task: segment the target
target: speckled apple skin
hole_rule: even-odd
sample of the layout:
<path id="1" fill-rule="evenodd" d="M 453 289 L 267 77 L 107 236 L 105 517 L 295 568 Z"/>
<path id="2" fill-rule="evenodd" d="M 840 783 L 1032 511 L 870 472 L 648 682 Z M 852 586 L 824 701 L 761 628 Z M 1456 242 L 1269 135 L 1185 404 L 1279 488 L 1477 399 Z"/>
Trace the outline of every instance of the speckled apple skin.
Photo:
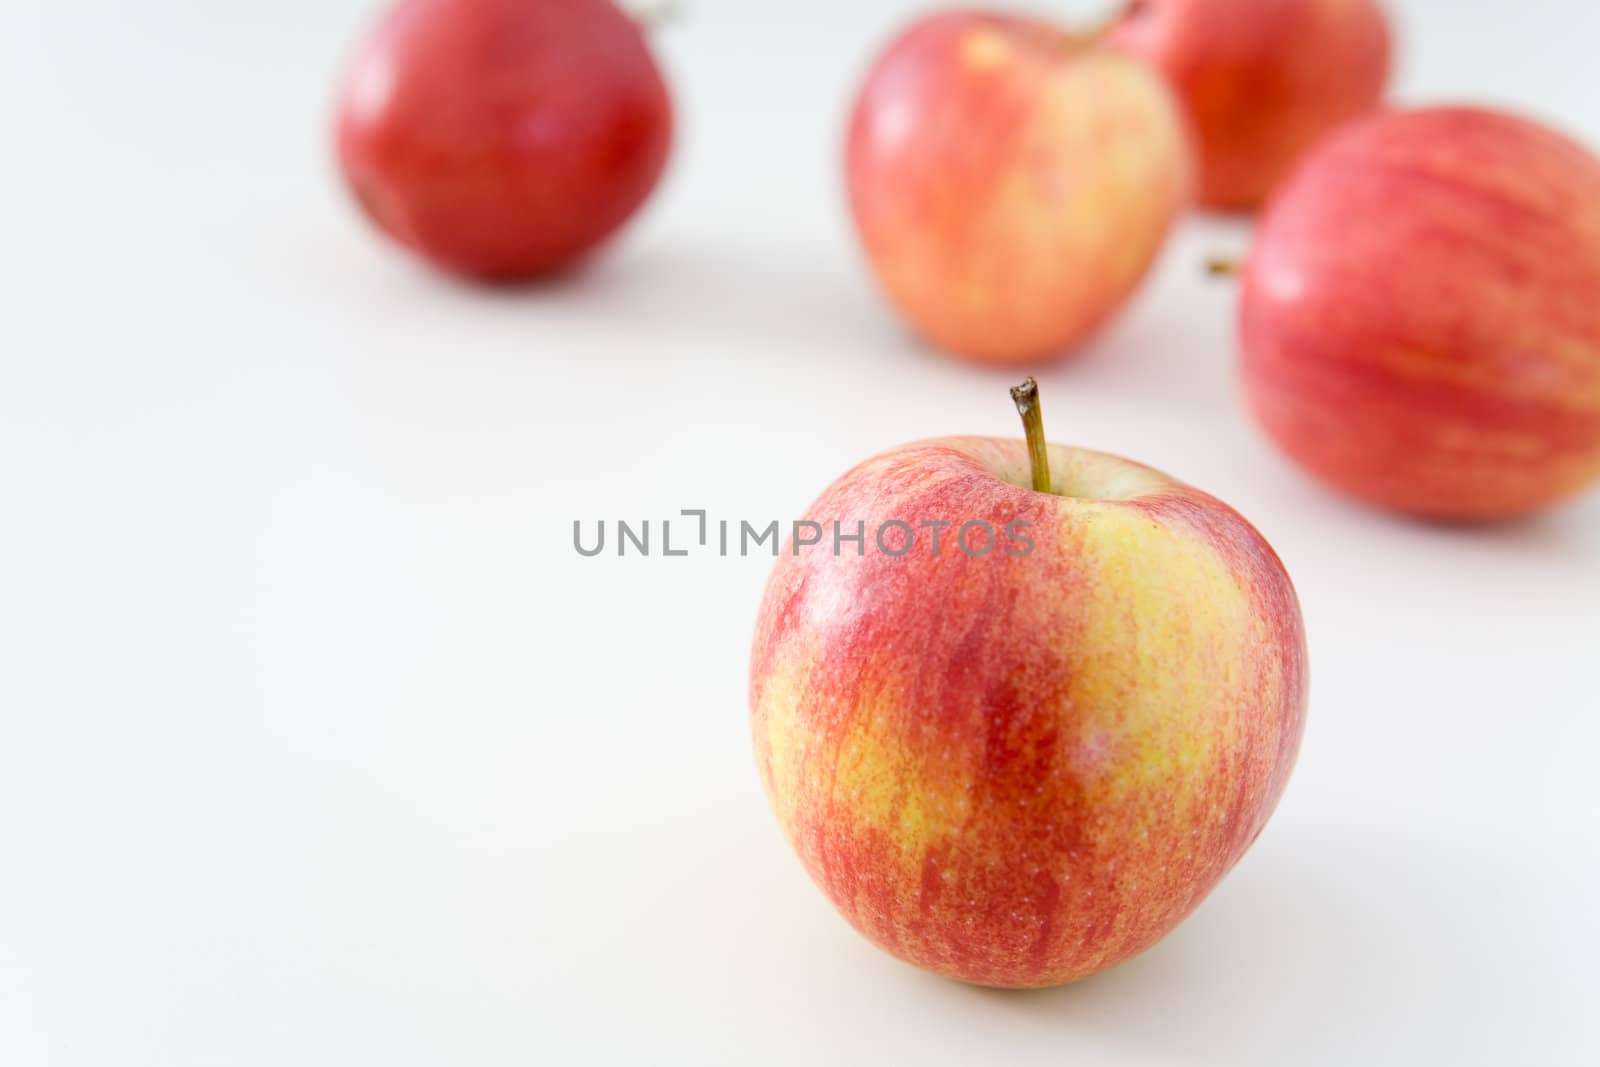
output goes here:
<path id="1" fill-rule="evenodd" d="M 808 513 L 824 525 L 890 520 L 1031 521 L 1031 554 L 969 557 L 945 544 L 937 557 L 923 544 L 895 559 L 869 542 L 864 555 L 833 555 L 831 543 L 777 561 L 762 604 L 753 650 L 750 718 L 760 776 L 784 832 L 810 875 L 854 927 L 883 949 L 917 966 L 964 981 L 1003 987 L 1039 987 L 1073 981 L 1114 965 L 1157 942 L 1196 907 L 1256 839 L 1283 792 L 1300 744 L 1306 708 L 1307 657 L 1300 609 L 1289 578 L 1273 550 L 1242 517 L 1214 498 L 1126 460 L 1057 445 L 1050 449 L 1055 491 L 1091 499 L 1032 492 L 1023 442 L 953 437 L 899 448 L 860 465 L 829 488 Z"/>
<path id="2" fill-rule="evenodd" d="M 1600 479 L 1600 160 L 1561 135 L 1512 116 L 1458 107 L 1393 113 L 1357 123 L 1318 148 L 1266 212 L 1251 253 L 1242 292 L 1242 381 L 1249 405 L 1269 434 L 1295 459 L 1339 489 L 1387 508 L 1439 520 L 1485 520 L 1519 515 L 1545 507 Z"/>
<path id="3" fill-rule="evenodd" d="M 848 187 L 857 228 L 881 285 L 912 326 L 935 346 L 983 364 L 1029 362 L 1067 355 L 1130 296 L 1155 258 L 1176 215 L 1189 203 L 1193 151 L 1176 99 L 1157 73 L 1119 54 L 1095 49 L 1039 22 L 994 15 L 948 14 L 919 21 L 890 45 L 869 74 L 854 111 L 847 148 Z"/>
<path id="4" fill-rule="evenodd" d="M 1371 0 L 1132 0 L 1109 36 L 1110 43 L 1154 64 L 1166 74 L 1188 109 L 1201 148 L 1201 201 L 1205 206 L 1226 210 L 1254 209 L 1270 195 L 1309 147 L 1340 124 L 1371 111 L 1381 103 L 1391 70 L 1392 38 L 1383 9 Z"/>

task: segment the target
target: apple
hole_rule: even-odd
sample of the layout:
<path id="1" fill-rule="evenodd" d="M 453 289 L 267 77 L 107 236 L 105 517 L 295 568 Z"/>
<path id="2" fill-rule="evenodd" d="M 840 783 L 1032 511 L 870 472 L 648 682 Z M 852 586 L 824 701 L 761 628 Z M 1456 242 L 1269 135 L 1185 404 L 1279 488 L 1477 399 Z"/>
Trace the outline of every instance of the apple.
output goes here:
<path id="1" fill-rule="evenodd" d="M 1500 519 L 1541 509 L 1600 479 L 1600 159 L 1555 132 L 1511 115 L 1470 108 L 1436 108 L 1384 114 L 1348 127 L 1317 148 L 1267 209 L 1245 268 L 1241 298 L 1243 389 L 1256 419 L 1291 456 L 1332 485 L 1369 502 L 1419 516 L 1447 520 Z"/>
<path id="2" fill-rule="evenodd" d="M 1180 108 L 1158 74 L 1140 63 L 1034 19 L 975 13 L 950 13 L 920 20 L 893 42 L 873 66 L 855 106 L 846 148 L 848 189 L 857 229 L 882 287 L 912 325 L 934 345 L 977 362 L 1006 364 L 1058 357 L 1080 342 L 1128 298 L 1154 259 L 1190 191 L 1191 150 Z"/>
<path id="3" fill-rule="evenodd" d="M 1307 652 L 1297 595 L 1278 557 L 1252 525 L 1219 500 L 1138 463 L 1085 449 L 1044 444 L 1035 394 L 1023 389 L 1030 442 L 957 436 L 898 447 L 857 466 L 827 489 L 807 514 L 828 532 L 818 545 L 787 547 L 774 567 L 761 605 L 752 652 L 750 719 L 760 776 L 782 829 L 811 877 L 858 932 L 900 959 L 948 977 L 992 986 L 1035 987 L 1070 982 L 1110 967 L 1157 942 L 1195 908 L 1256 840 L 1283 792 L 1300 745 L 1306 707 Z"/>
<path id="4" fill-rule="evenodd" d="M 640 207 L 659 180 L 669 153 L 673 124 L 669 95 L 638 25 L 608 0 L 402 0 L 360 50 L 337 108 L 337 146 L 345 177 L 363 209 L 382 230 L 427 260 L 450 272 L 488 281 L 520 281 L 560 271 L 612 234 Z"/>
<path id="5" fill-rule="evenodd" d="M 1201 202 L 1217 209 L 1252 209 L 1264 201 L 1306 149 L 1334 127 L 1376 108 L 1384 94 L 1391 63 L 1391 38 L 1385 14 L 1373 0 L 1132 0 L 1110 32 L 1107 40 L 1163 70 L 1184 100 L 1199 138 L 1202 163 Z"/>

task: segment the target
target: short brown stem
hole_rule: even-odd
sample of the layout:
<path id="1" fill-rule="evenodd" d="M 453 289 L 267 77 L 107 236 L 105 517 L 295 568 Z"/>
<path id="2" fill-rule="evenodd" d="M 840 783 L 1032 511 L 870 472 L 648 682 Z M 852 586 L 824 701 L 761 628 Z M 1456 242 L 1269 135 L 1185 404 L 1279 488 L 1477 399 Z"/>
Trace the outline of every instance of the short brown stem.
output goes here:
<path id="1" fill-rule="evenodd" d="M 1235 277 L 1242 271 L 1242 265 L 1239 260 L 1229 257 L 1211 257 L 1206 263 L 1206 270 L 1209 276 L 1231 278 Z"/>
<path id="2" fill-rule="evenodd" d="M 1032 488 L 1036 491 L 1051 493 L 1051 479 L 1049 470 L 1048 449 L 1044 432 L 1037 381 L 1030 376 L 1020 385 L 1012 388 L 1010 392 L 1023 422 L 1030 460 Z"/>

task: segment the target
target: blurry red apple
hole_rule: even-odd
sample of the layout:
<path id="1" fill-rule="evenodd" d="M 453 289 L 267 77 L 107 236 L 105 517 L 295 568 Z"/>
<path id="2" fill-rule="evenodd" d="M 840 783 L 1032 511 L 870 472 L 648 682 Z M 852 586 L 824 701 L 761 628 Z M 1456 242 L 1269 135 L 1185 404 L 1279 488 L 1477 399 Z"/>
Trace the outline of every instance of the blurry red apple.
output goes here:
<path id="1" fill-rule="evenodd" d="M 670 98 L 638 26 L 609 0 L 401 0 L 358 54 L 339 105 L 337 141 L 345 176 L 364 209 L 391 236 L 445 270 L 487 280 L 506 281 L 535 277 L 561 269 L 606 238 L 633 214 L 655 186 L 669 153 L 672 125 Z"/>
<path id="2" fill-rule="evenodd" d="M 1490 519 L 1539 509 L 1600 479 L 1600 160 L 1570 140 L 1528 121 L 1482 109 L 1429 109 L 1381 115 L 1350 126 L 1317 148 L 1268 207 L 1251 252 L 1242 294 L 1243 384 L 1250 406 L 1270 435 L 1301 463 L 1341 490 L 1392 509 L 1442 519 Z"/>
<path id="3" fill-rule="evenodd" d="M 848 139 L 848 187 L 859 233 L 880 281 L 906 318 L 933 344 L 979 362 L 1006 363 L 1060 356 L 1083 339 L 1126 300 L 1148 269 L 1189 192 L 1190 149 L 1179 107 L 1157 73 L 1139 63 L 1039 21 L 976 13 L 952 13 L 919 21 L 892 43 L 873 66 L 856 105 Z"/>
<path id="4" fill-rule="evenodd" d="M 1224 209 L 1248 209 L 1259 205 L 1309 146 L 1336 125 L 1374 109 L 1383 96 L 1390 66 L 1391 43 L 1386 18 L 1374 0 L 1133 0 L 1110 34 L 1110 42 L 1162 68 L 1187 105 L 1200 141 L 1202 165 L 1201 200 L 1206 206 Z"/>
<path id="5" fill-rule="evenodd" d="M 806 515 L 825 532 L 822 542 L 786 550 L 774 566 L 761 607 L 752 656 L 751 727 L 761 779 L 783 830 L 810 875 L 857 931 L 902 960 L 963 981 L 1012 987 L 1056 985 L 1104 970 L 1153 944 L 1196 908 L 1258 837 L 1284 790 L 1299 748 L 1306 710 L 1307 660 L 1301 613 L 1289 576 L 1260 533 L 1226 504 L 1142 465 L 1085 449 L 1046 445 L 1035 418 L 1024 441 L 955 437 L 904 446 L 870 459 L 828 487 Z M 834 538 L 864 532 L 861 548 Z"/>

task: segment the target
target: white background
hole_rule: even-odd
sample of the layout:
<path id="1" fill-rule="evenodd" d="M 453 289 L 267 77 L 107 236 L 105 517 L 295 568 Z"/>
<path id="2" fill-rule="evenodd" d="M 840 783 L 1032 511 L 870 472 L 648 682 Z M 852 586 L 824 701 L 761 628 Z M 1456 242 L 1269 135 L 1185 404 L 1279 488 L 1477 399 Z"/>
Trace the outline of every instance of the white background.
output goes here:
<path id="1" fill-rule="evenodd" d="M 906 440 L 962 432 L 1016 434 L 1006 376 L 933 358 L 906 337 L 872 290 L 841 210 L 838 145 L 850 94 L 869 55 L 914 3 L 703 0 L 658 40 L 682 109 L 680 146 L 669 180 L 636 228 L 575 278 L 529 291 L 486 292 L 440 280 L 380 243 L 348 206 L 327 159 L 329 105 L 343 57 L 374 9 L 368 1 L 6 0 L 0 32 L 0 1064 L 37 1065 L 703 1063 L 1584 1063 L 1600 1062 L 1600 803 L 1594 756 L 1600 748 L 1600 495 L 1508 527 L 1458 531 L 1409 524 L 1337 500 L 1286 463 L 1245 420 L 1232 382 L 1233 290 L 1199 277 L 1202 258 L 1247 247 L 1243 225 L 1202 219 L 1185 227 L 1142 295 L 1087 355 L 1040 374 L 1053 437 L 1142 459 L 1222 496 L 1259 524 L 1298 580 L 1313 644 L 1313 711 L 1301 765 L 1272 827 L 1209 902 L 1162 945 L 1111 973 L 1055 992 L 1000 994 L 933 979 L 878 953 L 838 919 L 789 854 L 761 796 L 746 733 L 746 654 L 766 561 L 577 558 L 571 521 L 655 517 L 704 506 L 716 517 L 790 518 L 855 461 Z M 1600 144 L 1599 9 L 1587 1 L 1525 3 L 1404 3 L 1402 99 L 1502 99 Z"/>

